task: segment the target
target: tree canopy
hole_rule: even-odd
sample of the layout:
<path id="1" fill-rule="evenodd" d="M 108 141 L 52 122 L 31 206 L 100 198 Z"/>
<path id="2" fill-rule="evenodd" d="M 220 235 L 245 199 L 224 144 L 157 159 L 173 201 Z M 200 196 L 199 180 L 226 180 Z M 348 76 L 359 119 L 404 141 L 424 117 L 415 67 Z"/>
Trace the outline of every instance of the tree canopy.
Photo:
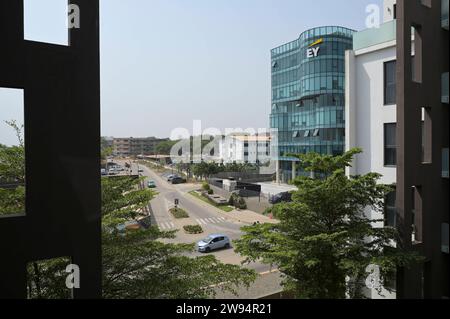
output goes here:
<path id="1" fill-rule="evenodd" d="M 245 234 L 235 243 L 236 251 L 245 256 L 248 262 L 259 260 L 265 263 L 276 265 L 284 276 L 284 288 L 298 298 L 342 299 L 347 297 L 356 298 L 364 297 L 362 289 L 365 285 L 365 279 L 370 275 L 365 271 L 368 265 L 380 266 L 381 274 L 380 280 L 385 282 L 389 280 L 398 267 L 406 267 L 422 259 L 417 255 L 395 246 L 395 242 L 399 239 L 397 230 L 391 227 L 374 227 L 375 223 L 385 221 L 369 218 L 365 212 L 369 209 L 384 214 L 384 200 L 387 194 L 392 191 L 391 187 L 379 184 L 380 174 L 374 173 L 358 176 L 346 176 L 345 170 L 351 163 L 354 156 L 362 151 L 354 149 L 341 156 L 324 156 L 313 153 L 302 155 L 293 154 L 289 155 L 299 159 L 302 167 L 307 171 L 316 172 L 315 177 L 299 177 L 293 182 L 298 189 L 293 194 L 293 202 L 276 205 L 273 210 L 274 216 L 281 222 L 277 224 L 263 224 L 243 228 Z M 383 290 L 379 286 L 378 293 Z"/>
<path id="2" fill-rule="evenodd" d="M 102 188 L 103 246 L 103 298 L 133 298 L 172 299 L 186 298 L 192 299 L 213 297 L 217 289 L 215 286 L 221 284 L 220 288 L 229 291 L 234 292 L 238 285 L 247 286 L 257 278 L 254 271 L 234 265 L 223 264 L 211 255 L 199 257 L 189 257 L 188 254 L 194 250 L 194 244 L 173 244 L 163 243 L 164 239 L 170 239 L 175 236 L 175 232 L 162 232 L 156 227 L 122 232 L 118 230 L 117 226 L 138 217 L 141 211 L 155 195 L 151 190 L 138 190 L 139 179 L 134 180 L 128 177 L 123 178 L 103 179 Z"/>

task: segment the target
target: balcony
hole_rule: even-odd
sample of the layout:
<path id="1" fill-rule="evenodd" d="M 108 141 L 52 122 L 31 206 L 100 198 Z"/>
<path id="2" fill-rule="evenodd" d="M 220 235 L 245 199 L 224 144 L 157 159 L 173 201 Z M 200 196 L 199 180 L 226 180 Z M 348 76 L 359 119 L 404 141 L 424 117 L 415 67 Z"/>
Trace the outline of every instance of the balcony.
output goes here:
<path id="1" fill-rule="evenodd" d="M 442 151 L 442 177 L 445 178 L 449 178 L 449 148 L 444 148 Z"/>
<path id="2" fill-rule="evenodd" d="M 372 28 L 368 29 L 358 32 L 353 35 L 353 50 L 355 51 L 373 46 L 391 41 L 396 40 L 396 19 L 388 22 L 381 25 L 380 28 Z"/>
<path id="3" fill-rule="evenodd" d="M 440 9 L 442 10 L 441 13 L 442 18 L 441 19 L 442 28 L 446 29 L 444 30 L 449 30 L 449 0 L 442 0 L 441 3 L 442 8 Z"/>
<path id="4" fill-rule="evenodd" d="M 442 96 L 442 103 L 448 104 L 449 102 L 449 72 L 447 72 L 442 74 Z"/>

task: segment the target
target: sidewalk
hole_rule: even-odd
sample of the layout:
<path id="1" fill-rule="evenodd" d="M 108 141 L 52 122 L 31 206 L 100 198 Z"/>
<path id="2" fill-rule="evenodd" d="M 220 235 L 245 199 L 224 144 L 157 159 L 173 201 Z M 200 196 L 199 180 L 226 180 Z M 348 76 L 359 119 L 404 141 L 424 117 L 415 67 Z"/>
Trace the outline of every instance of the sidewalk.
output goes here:
<path id="1" fill-rule="evenodd" d="M 240 222 L 248 224 L 252 224 L 256 222 L 260 222 L 262 224 L 266 223 L 270 223 L 275 224 L 279 222 L 278 220 L 272 219 L 268 217 L 254 212 L 249 210 L 233 210 L 235 211 L 227 212 L 220 212 L 224 215 L 225 215 L 230 218 L 238 220 Z"/>
<path id="2" fill-rule="evenodd" d="M 223 299 L 227 300 L 236 299 L 259 299 L 276 294 L 282 292 L 283 289 L 281 285 L 282 279 L 281 275 L 278 271 L 268 272 L 259 275 L 255 282 L 251 284 L 249 288 L 243 287 L 238 287 L 237 291 L 238 297 L 229 292 L 223 292 L 220 288 L 216 288 L 216 294 L 215 299 Z"/>
<path id="3" fill-rule="evenodd" d="M 251 225 L 256 222 L 260 222 L 262 224 L 267 223 L 271 223 L 275 224 L 279 222 L 276 220 L 249 210 L 235 210 L 228 212 L 223 211 L 218 208 L 199 199 L 187 193 L 185 197 L 189 197 L 192 200 L 197 202 L 198 204 L 208 208 L 216 210 L 218 214 L 220 214 L 227 218 L 235 220 L 239 222 Z"/>

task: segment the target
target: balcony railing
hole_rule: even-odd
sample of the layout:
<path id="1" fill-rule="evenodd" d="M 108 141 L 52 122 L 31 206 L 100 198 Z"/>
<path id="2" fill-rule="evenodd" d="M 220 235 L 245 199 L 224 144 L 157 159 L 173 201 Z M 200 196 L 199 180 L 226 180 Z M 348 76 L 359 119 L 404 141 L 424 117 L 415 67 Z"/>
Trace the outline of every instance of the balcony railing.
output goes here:
<path id="1" fill-rule="evenodd" d="M 383 24 L 378 28 L 372 28 L 368 29 L 358 32 L 353 35 L 353 48 L 355 51 L 358 50 L 376 45 L 395 40 L 396 38 L 396 20 L 392 20 Z"/>

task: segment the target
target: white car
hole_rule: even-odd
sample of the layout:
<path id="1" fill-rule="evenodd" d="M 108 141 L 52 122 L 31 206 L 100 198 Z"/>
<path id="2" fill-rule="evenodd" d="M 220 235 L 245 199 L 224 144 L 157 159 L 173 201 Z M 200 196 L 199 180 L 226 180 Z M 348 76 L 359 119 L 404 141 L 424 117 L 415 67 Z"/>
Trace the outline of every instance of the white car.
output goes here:
<path id="1" fill-rule="evenodd" d="M 210 235 L 197 243 L 197 247 L 198 251 L 204 253 L 208 253 L 214 250 L 221 249 L 227 249 L 231 247 L 231 242 L 229 238 L 227 236 L 219 234 L 212 234 L 214 235 Z"/>

